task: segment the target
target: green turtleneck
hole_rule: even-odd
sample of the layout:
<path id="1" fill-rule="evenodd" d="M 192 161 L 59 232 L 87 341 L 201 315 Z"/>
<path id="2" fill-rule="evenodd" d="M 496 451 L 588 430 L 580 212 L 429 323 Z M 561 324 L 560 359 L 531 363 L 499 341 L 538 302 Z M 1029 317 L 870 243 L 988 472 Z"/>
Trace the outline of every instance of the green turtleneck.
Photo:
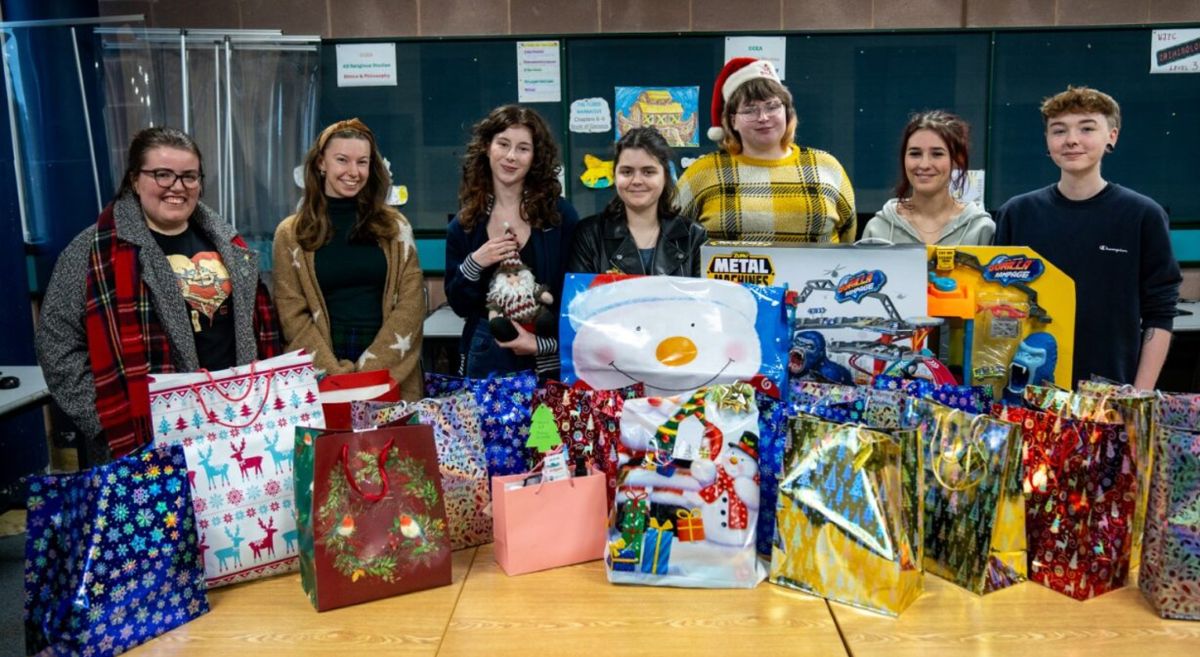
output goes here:
<path id="1" fill-rule="evenodd" d="M 377 331 L 382 324 L 383 298 L 387 273 L 387 261 L 382 249 L 372 238 L 350 242 L 349 235 L 357 217 L 357 201 L 353 198 L 337 198 L 327 197 L 328 213 L 332 226 L 332 239 L 317 250 L 314 256 L 316 276 L 324 298 L 332 326 Z"/>

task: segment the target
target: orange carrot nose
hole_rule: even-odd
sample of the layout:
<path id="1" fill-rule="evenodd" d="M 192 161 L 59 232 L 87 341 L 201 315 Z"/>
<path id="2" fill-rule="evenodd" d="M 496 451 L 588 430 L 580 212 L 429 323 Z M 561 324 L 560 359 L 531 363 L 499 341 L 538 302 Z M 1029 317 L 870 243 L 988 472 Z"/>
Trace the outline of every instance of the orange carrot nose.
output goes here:
<path id="1" fill-rule="evenodd" d="M 686 365 L 695 359 L 698 353 L 695 343 L 685 336 L 673 336 L 660 342 L 656 350 L 656 357 L 663 365 L 674 367 Z"/>

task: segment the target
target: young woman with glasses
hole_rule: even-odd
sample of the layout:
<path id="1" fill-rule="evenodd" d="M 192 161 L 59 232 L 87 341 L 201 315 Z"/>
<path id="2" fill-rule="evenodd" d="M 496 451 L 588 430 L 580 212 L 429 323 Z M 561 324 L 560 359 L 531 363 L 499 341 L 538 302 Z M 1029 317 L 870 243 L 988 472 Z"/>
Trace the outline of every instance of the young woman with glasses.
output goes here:
<path id="1" fill-rule="evenodd" d="M 790 92 L 783 86 L 773 65 L 765 60 L 734 58 L 725 65 L 715 82 L 709 138 L 719 143 L 722 149 L 695 160 L 678 180 L 679 201 L 683 214 L 699 221 L 713 239 L 749 239 L 800 242 L 854 241 L 856 226 L 854 195 L 850 182 L 839 162 L 827 152 L 793 144 L 797 119 Z"/>
<path id="2" fill-rule="evenodd" d="M 52 396 L 84 436 L 88 459 L 95 464 L 120 456 L 151 441 L 148 374 L 224 369 L 281 353 L 277 321 L 265 287 L 259 282 L 257 256 L 227 222 L 199 201 L 204 179 L 201 153 L 192 138 L 179 130 L 159 127 L 139 131 L 130 145 L 126 170 L 114 200 L 101 213 L 96 223 L 79 234 L 60 255 L 44 297 L 36 343 L 39 360 Z"/>

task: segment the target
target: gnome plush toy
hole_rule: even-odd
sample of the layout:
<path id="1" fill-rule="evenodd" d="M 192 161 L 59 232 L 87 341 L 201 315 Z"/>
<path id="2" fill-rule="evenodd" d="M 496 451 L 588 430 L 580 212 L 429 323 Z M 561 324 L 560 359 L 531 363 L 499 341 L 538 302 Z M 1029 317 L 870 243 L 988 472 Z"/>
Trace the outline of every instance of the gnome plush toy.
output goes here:
<path id="1" fill-rule="evenodd" d="M 497 341 L 506 342 L 514 339 L 519 335 L 514 323 L 541 337 L 555 337 L 557 327 L 551 307 L 555 299 L 547 287 L 536 282 L 532 270 L 517 257 L 512 257 L 501 262 L 490 282 L 486 298 L 490 331 Z"/>

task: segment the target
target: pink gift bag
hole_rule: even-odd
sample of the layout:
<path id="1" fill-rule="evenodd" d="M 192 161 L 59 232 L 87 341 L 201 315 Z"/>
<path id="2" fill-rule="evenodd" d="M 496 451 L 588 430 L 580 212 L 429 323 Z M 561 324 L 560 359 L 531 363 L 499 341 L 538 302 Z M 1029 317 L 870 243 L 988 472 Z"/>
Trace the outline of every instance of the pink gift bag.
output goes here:
<path id="1" fill-rule="evenodd" d="M 495 559 L 504 571 L 511 576 L 600 559 L 605 551 L 607 524 L 607 487 L 604 473 L 590 467 L 588 475 L 526 485 L 521 484 L 531 473 L 492 477 L 492 486 Z"/>

